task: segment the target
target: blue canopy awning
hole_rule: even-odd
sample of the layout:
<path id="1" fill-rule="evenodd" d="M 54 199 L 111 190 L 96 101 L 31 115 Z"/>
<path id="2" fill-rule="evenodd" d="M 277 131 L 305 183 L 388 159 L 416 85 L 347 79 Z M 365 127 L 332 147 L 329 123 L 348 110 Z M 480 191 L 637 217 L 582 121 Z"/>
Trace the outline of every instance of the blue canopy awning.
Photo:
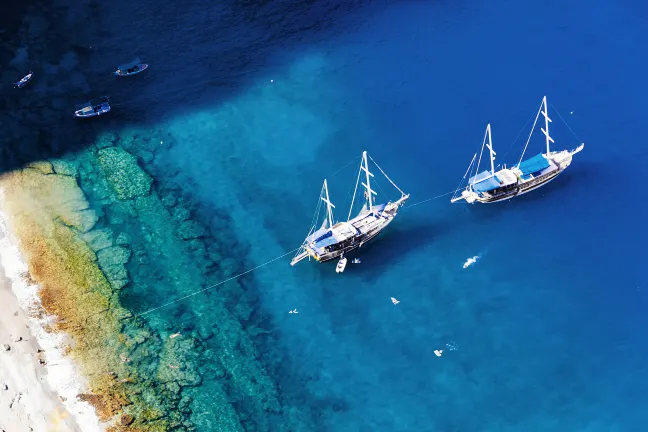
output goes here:
<path id="1" fill-rule="evenodd" d="M 501 183 L 497 176 L 492 177 L 488 178 L 477 183 L 473 184 L 473 190 L 477 192 L 485 192 L 493 190 L 499 187 Z"/>
<path id="2" fill-rule="evenodd" d="M 519 168 L 522 172 L 524 176 L 537 173 L 549 167 L 550 163 L 548 159 L 544 157 L 545 156 L 541 153 L 527 160 L 520 163 Z"/>

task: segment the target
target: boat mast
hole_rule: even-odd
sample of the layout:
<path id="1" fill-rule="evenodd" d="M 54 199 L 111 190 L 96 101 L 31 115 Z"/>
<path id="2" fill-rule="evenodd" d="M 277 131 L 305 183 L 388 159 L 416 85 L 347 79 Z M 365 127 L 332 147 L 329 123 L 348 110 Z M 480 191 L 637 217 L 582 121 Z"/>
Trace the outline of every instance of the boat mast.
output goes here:
<path id="1" fill-rule="evenodd" d="M 325 192 L 325 196 L 321 196 L 322 201 L 326 202 L 327 208 L 327 217 L 329 224 L 329 228 L 333 226 L 332 212 L 332 208 L 336 208 L 335 207 L 331 202 L 329 198 L 329 194 L 327 185 L 327 181 L 325 178 L 323 186 L 323 191 Z"/>
<path id="2" fill-rule="evenodd" d="M 368 167 L 367 152 L 363 151 L 361 166 L 361 170 L 365 171 L 366 177 L 366 183 L 362 182 L 362 184 L 365 189 L 365 197 L 367 201 L 368 211 L 370 212 L 372 209 L 372 204 L 373 198 L 372 194 L 376 196 L 376 192 L 371 189 L 370 182 L 370 177 L 375 176 L 369 171 Z"/>
<path id="3" fill-rule="evenodd" d="M 479 158 L 477 164 L 475 174 L 475 178 L 478 173 L 479 173 L 479 169 L 481 162 L 482 157 L 484 148 L 488 138 L 490 131 L 490 123 L 489 123 L 486 130 L 485 134 L 479 154 Z M 469 184 L 471 187 L 474 183 L 474 179 L 473 182 Z M 491 158 L 492 160 L 492 156 L 491 154 Z"/>
<path id="4" fill-rule="evenodd" d="M 548 112 L 546 96 L 543 97 L 543 98 L 541 111 L 545 119 L 545 128 L 541 128 L 541 130 L 544 134 L 546 138 L 546 148 L 547 156 L 550 152 L 550 143 L 554 142 L 553 138 L 549 134 L 549 123 L 553 121 L 548 117 Z"/>
<path id="5" fill-rule="evenodd" d="M 494 164 L 496 152 L 493 150 L 492 143 L 491 131 L 491 127 L 490 122 L 487 126 L 486 135 L 487 133 L 487 139 L 488 141 L 486 145 L 490 152 L 491 171 L 491 175 L 495 175 L 494 168 Z"/>

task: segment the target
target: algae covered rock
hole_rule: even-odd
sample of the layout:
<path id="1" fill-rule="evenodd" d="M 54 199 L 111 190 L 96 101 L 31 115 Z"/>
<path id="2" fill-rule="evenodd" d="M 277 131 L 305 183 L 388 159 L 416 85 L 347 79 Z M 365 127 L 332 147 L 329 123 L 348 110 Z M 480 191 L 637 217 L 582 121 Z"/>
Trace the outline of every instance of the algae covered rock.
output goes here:
<path id="1" fill-rule="evenodd" d="M 108 280 L 113 290 L 119 290 L 128 284 L 128 274 L 124 264 L 126 264 L 130 258 L 131 254 L 130 250 L 121 246 L 112 246 L 100 250 L 97 254 L 97 259 L 100 267 L 103 273 Z"/>
<path id="2" fill-rule="evenodd" d="M 96 253 L 101 250 L 113 246 L 113 239 L 112 241 L 113 234 L 110 229 L 105 228 L 103 229 L 98 229 L 90 231 L 86 233 L 82 236 L 84 240 Z"/>
<path id="3" fill-rule="evenodd" d="M 184 240 L 188 240 L 202 237 L 206 235 L 207 233 L 205 229 L 202 225 L 197 222 L 193 220 L 187 220 L 182 222 L 177 232 L 178 236 L 179 237 Z"/>
<path id="4" fill-rule="evenodd" d="M 26 169 L 15 175 L 13 183 L 20 186 L 10 191 L 16 204 L 20 206 L 24 212 L 31 214 L 45 213 L 50 214 L 54 220 L 58 219 L 66 225 L 73 227 L 82 232 L 86 232 L 93 228 L 98 219 L 96 212 L 90 208 L 84 194 L 73 177 L 54 174 L 44 174 L 40 171 L 35 169 Z"/>
<path id="5" fill-rule="evenodd" d="M 99 264 L 102 268 L 110 266 L 118 265 L 122 265 L 128 262 L 130 258 L 131 254 L 130 250 L 121 246 L 114 246 L 100 250 L 97 254 Z"/>
<path id="6" fill-rule="evenodd" d="M 52 165 L 49 161 L 36 161 L 38 162 L 33 162 L 29 163 L 26 167 L 29 168 L 34 169 L 42 173 L 43 174 L 53 174 L 54 172 Z"/>
<path id="7" fill-rule="evenodd" d="M 75 164 L 64 160 L 54 159 L 49 161 L 50 162 L 55 173 L 61 175 L 65 175 L 75 177 L 78 175 L 78 170 Z"/>
<path id="8" fill-rule="evenodd" d="M 102 171 L 108 183 L 113 190 L 117 198 L 121 200 L 125 200 L 134 198 L 138 196 L 144 196 L 150 193 L 151 186 L 153 179 L 143 170 L 139 166 L 135 157 L 119 147 L 107 147 L 98 151 L 97 158 Z"/>

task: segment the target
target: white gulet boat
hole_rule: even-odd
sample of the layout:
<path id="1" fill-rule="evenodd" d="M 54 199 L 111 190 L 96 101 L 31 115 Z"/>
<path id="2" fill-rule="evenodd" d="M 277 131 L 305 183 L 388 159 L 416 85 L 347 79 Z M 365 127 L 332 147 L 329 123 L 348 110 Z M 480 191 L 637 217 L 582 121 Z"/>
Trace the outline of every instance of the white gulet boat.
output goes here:
<path id="1" fill-rule="evenodd" d="M 463 200 L 469 203 L 479 202 L 484 203 L 490 203 L 507 200 L 534 190 L 546 184 L 557 177 L 571 164 L 573 155 L 581 151 L 585 147 L 583 142 L 574 150 L 551 151 L 550 146 L 554 141 L 549 132 L 549 123 L 553 121 L 548 116 L 546 95 L 543 99 L 527 141 L 519 161 L 515 166 L 508 168 L 504 165 L 499 171 L 495 171 L 495 152 L 493 148 L 491 136 L 491 125 L 488 124 L 474 174 L 469 178 L 467 186 L 462 191 L 460 195 L 455 194 L 451 199 L 452 203 Z M 545 120 L 545 125 L 541 130 L 545 136 L 546 144 L 546 153 L 540 153 L 529 159 L 522 161 L 538 121 L 541 113 Z M 490 170 L 479 172 L 479 167 L 485 146 L 490 151 Z M 464 177 L 473 172 L 473 168 L 477 154 L 475 154 Z"/>
<path id="2" fill-rule="evenodd" d="M 376 205 L 374 202 L 376 193 L 371 187 L 371 178 L 375 176 L 369 171 L 367 151 L 362 153 L 362 160 L 347 221 L 334 223 L 333 213 L 332 209 L 336 207 L 330 202 L 326 179 L 324 182 L 316 212 L 315 221 L 302 245 L 291 262 L 291 266 L 304 259 L 312 257 L 319 262 L 329 261 L 357 248 L 371 240 L 390 224 L 397 214 L 398 210 L 409 197 L 388 177 L 376 163 L 376 166 L 385 177 L 402 195 L 398 200 Z M 365 201 L 363 207 L 355 217 L 351 218 L 359 182 L 364 189 Z M 317 229 L 320 210 L 322 201 L 326 204 L 326 215 L 321 226 Z M 364 171 L 365 182 L 360 182 L 361 176 Z"/>

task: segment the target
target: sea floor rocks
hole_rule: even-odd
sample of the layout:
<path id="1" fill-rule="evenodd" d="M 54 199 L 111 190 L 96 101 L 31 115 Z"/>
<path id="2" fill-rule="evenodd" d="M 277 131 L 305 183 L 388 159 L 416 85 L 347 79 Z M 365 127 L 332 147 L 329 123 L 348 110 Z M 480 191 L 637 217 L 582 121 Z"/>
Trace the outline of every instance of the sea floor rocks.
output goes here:
<path id="1" fill-rule="evenodd" d="M 45 174 L 38 170 L 29 168 L 0 177 L 0 186 L 4 189 L 3 208 L 19 241 L 19 246 L 28 262 L 30 275 L 40 286 L 40 298 L 46 313 L 56 316 L 57 320 L 52 330 L 66 332 L 74 341 L 68 353 L 78 360 L 81 371 L 88 379 L 89 391 L 78 397 L 93 404 L 101 420 L 108 420 L 121 413 L 133 416 L 133 421 L 112 430 L 123 432 L 160 431 L 169 430 L 161 407 L 169 405 L 159 400 L 161 396 L 151 392 L 147 377 L 139 374 L 128 361 L 123 361 L 120 355 L 127 348 L 120 339 L 124 318 L 131 316 L 120 304 L 118 298 L 113 295 L 112 281 L 107 279 L 99 264 L 108 269 L 108 274 L 116 280 L 125 280 L 123 264 L 130 258 L 130 251 L 122 246 L 106 246 L 110 237 L 107 231 L 98 230 L 94 233 L 88 234 L 92 224 L 69 224 L 75 220 L 83 220 L 76 214 L 91 211 L 83 193 L 78 187 L 73 177 L 54 174 Z M 130 323 L 142 326 L 141 322 L 136 319 Z"/>
<path id="2" fill-rule="evenodd" d="M 41 171 L 33 169 L 24 169 L 10 175 L 10 181 L 6 183 L 15 205 L 20 206 L 25 211 L 33 215 L 40 213 L 52 215 L 52 220 L 59 220 L 68 226 L 73 227 L 82 232 L 87 232 L 94 226 L 99 217 L 95 210 L 89 208 L 89 203 L 73 177 L 54 174 L 44 175 Z"/>
<path id="3" fill-rule="evenodd" d="M 103 174 L 119 200 L 124 200 L 146 195 L 150 192 L 151 184 L 153 180 L 149 175 L 138 166 L 136 158 L 132 155 L 119 147 L 108 147 L 102 149 L 97 152 L 97 158 Z"/>

